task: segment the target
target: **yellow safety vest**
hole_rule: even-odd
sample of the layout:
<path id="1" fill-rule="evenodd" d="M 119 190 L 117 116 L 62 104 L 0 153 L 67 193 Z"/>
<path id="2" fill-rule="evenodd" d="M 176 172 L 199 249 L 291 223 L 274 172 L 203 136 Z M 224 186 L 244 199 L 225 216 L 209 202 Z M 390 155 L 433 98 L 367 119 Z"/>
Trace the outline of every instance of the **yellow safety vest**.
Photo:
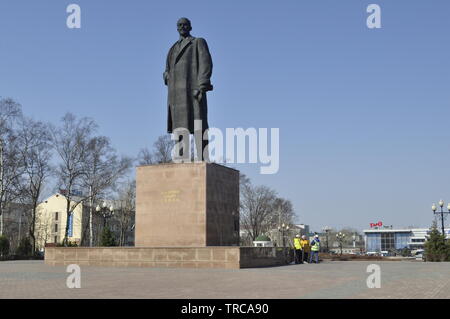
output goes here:
<path id="1" fill-rule="evenodd" d="M 306 252 L 310 252 L 310 248 L 309 241 L 307 240 L 303 240 L 303 238 L 300 242 L 302 247 L 302 250 Z"/>
<path id="2" fill-rule="evenodd" d="M 320 249 L 320 242 L 317 241 L 316 240 L 314 245 L 311 245 L 311 251 L 319 251 Z"/>
<path id="3" fill-rule="evenodd" d="M 302 249 L 300 241 L 300 238 L 294 238 L 294 243 L 295 249 L 300 250 Z"/>

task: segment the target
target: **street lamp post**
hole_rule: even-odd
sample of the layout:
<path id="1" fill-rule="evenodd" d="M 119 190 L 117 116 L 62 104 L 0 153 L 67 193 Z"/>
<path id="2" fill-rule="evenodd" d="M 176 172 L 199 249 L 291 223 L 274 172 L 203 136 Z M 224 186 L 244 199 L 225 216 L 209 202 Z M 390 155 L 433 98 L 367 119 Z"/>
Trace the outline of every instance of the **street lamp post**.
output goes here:
<path id="1" fill-rule="evenodd" d="M 449 211 L 445 212 L 444 212 L 443 208 L 444 204 L 444 201 L 441 199 L 438 204 L 439 204 L 440 208 L 440 212 L 437 212 L 437 208 L 435 204 L 433 202 L 432 209 L 433 213 L 436 215 L 440 215 L 441 221 L 442 235 L 443 233 L 444 239 L 445 237 L 445 229 L 444 225 L 445 215 L 443 214 L 450 214 L 450 203 L 448 204 L 447 209 Z"/>
<path id="2" fill-rule="evenodd" d="M 289 259 L 288 256 L 288 251 L 286 248 L 285 240 L 286 232 L 290 231 L 289 230 L 289 226 L 283 223 L 282 225 L 278 227 L 278 230 L 282 237 L 282 244 L 284 256 L 286 262 L 287 264 Z"/>
<path id="3" fill-rule="evenodd" d="M 327 226 L 326 225 L 323 229 L 323 230 L 326 234 L 326 252 L 329 253 L 329 232 L 331 231 L 331 227 Z"/>
<path id="4" fill-rule="evenodd" d="M 284 224 L 284 222 L 282 225 L 278 227 L 278 230 L 282 237 L 282 243 L 283 247 L 287 246 L 285 244 L 285 233 L 289 230 L 289 226 Z"/>
<path id="5" fill-rule="evenodd" d="M 101 214 L 102 215 L 104 220 L 104 224 L 103 226 L 105 229 L 106 225 L 107 219 L 111 218 L 114 214 L 114 209 L 112 205 L 108 208 L 106 202 L 103 202 L 103 204 L 101 208 L 99 205 L 96 207 L 96 212 Z"/>
<path id="6" fill-rule="evenodd" d="M 344 234 L 341 232 L 340 232 L 336 234 L 336 237 L 338 241 L 340 249 L 340 254 L 342 257 L 343 244 L 344 238 L 345 240 L 345 234 Z"/>

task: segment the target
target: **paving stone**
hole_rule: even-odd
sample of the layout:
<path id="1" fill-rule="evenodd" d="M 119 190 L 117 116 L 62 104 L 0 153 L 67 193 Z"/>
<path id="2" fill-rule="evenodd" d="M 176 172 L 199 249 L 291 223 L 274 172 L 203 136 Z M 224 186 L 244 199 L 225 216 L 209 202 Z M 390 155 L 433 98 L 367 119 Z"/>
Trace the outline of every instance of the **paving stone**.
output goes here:
<path id="1" fill-rule="evenodd" d="M 381 269 L 381 288 L 368 288 L 366 282 L 369 274 L 366 267 L 374 262 L 326 262 L 319 264 L 292 265 L 277 267 L 242 269 L 196 269 L 180 268 L 176 269 L 154 268 L 120 268 L 89 266 L 81 266 L 81 289 L 69 289 L 66 285 L 68 274 L 65 266 L 49 266 L 40 261 L 12 261 L 0 263 L 0 298 L 183 298 L 253 298 L 257 299 L 272 298 L 425 298 L 450 298 L 450 263 L 428 263 L 409 261 L 377 262 Z"/>

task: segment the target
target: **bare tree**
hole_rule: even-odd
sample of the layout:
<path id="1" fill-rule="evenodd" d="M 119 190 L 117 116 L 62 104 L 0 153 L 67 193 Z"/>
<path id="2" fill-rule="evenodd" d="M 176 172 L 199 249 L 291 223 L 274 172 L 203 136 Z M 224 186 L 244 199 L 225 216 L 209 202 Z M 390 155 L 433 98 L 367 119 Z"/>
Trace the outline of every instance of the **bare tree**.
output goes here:
<path id="1" fill-rule="evenodd" d="M 18 149 L 17 136 L 15 135 L 14 128 L 17 122 L 21 117 L 21 106 L 13 100 L 9 98 L 5 99 L 0 99 L 0 236 L 3 235 L 4 225 L 4 214 L 3 214 L 6 204 L 11 202 L 17 195 L 16 190 L 18 179 L 21 173 L 21 168 L 20 163 L 18 160 Z"/>
<path id="2" fill-rule="evenodd" d="M 248 177 L 241 173 L 240 178 L 240 221 L 242 229 L 244 229 L 250 241 L 254 241 L 259 236 L 268 233 L 272 230 L 283 224 L 288 225 L 292 225 L 295 217 L 295 212 L 292 204 L 290 200 L 278 197 L 276 192 L 272 189 L 266 186 L 254 186 Z"/>
<path id="3" fill-rule="evenodd" d="M 174 147 L 175 143 L 176 142 L 172 140 L 170 135 L 161 135 L 163 136 L 159 136 L 153 146 L 154 150 L 154 156 L 156 163 L 168 163 L 172 162 L 172 151 Z"/>
<path id="4" fill-rule="evenodd" d="M 61 127 L 52 129 L 52 133 L 56 151 L 59 156 L 60 163 L 56 171 L 60 193 L 66 198 L 66 212 L 68 222 L 71 215 L 76 208 L 84 203 L 89 203 L 90 214 L 81 238 L 83 243 L 88 232 L 90 239 L 90 245 L 92 245 L 92 236 L 93 232 L 92 217 L 94 204 L 97 198 L 113 188 L 116 182 L 127 173 L 132 164 L 132 160 L 127 157 L 119 157 L 116 151 L 111 145 L 109 139 L 103 136 L 95 136 L 97 126 L 92 119 L 84 118 L 77 119 L 74 115 L 68 113 L 63 118 Z M 69 223 L 66 223 L 64 244 L 68 244 Z M 86 230 L 89 225 L 89 232 Z"/>
<path id="5" fill-rule="evenodd" d="M 134 219 L 136 207 L 135 203 L 136 193 L 136 183 L 134 179 L 125 183 L 124 187 L 119 190 L 119 194 L 117 204 L 118 206 L 116 210 L 115 216 L 119 223 L 120 232 L 119 239 L 119 246 L 124 246 L 126 239 L 126 235 L 127 231 L 131 228 Z"/>
<path id="6" fill-rule="evenodd" d="M 140 165 L 148 165 L 166 163 L 172 163 L 172 151 L 175 145 L 175 141 L 171 139 L 171 135 L 162 135 L 154 142 L 152 150 L 146 148 L 142 148 L 138 156 L 138 160 Z"/>
<path id="7" fill-rule="evenodd" d="M 20 196 L 23 202 L 30 207 L 29 226 L 29 235 L 32 240 L 33 254 L 36 249 L 36 220 L 37 208 L 43 192 L 44 184 L 53 171 L 50 163 L 52 155 L 51 135 L 50 134 L 49 126 L 43 123 L 24 118 L 21 123 L 20 129 L 18 133 L 18 140 L 21 146 L 20 151 L 20 161 L 22 162 L 23 170 Z"/>
<path id="8" fill-rule="evenodd" d="M 246 232 L 252 241 L 269 230 L 271 225 L 272 217 L 274 213 L 274 204 L 276 200 L 276 192 L 266 186 L 253 186 L 247 178 L 241 176 L 240 214 L 240 219 L 242 227 Z"/>
<path id="9" fill-rule="evenodd" d="M 60 193 L 66 198 L 66 212 L 67 220 L 63 244 L 68 245 L 69 221 L 72 213 L 77 206 L 81 204 L 89 198 L 90 194 L 86 196 L 80 192 L 84 184 L 83 178 L 86 172 L 86 166 L 89 156 L 89 143 L 93 135 L 97 129 L 97 126 L 93 120 L 88 118 L 83 118 L 77 119 L 72 113 L 67 113 L 62 119 L 62 126 L 57 128 L 52 127 L 52 137 L 55 149 L 60 161 L 56 171 Z"/>
<path id="10" fill-rule="evenodd" d="M 14 123 L 22 116 L 21 105 L 16 102 L 10 98 L 4 98 L 0 100 L 0 134 L 5 134 L 8 130 L 12 130 Z"/>
<path id="11" fill-rule="evenodd" d="M 37 243 L 41 243 L 42 247 L 38 247 L 40 248 L 44 248 L 51 236 L 52 231 L 51 227 L 52 223 L 52 219 L 50 215 L 45 214 L 43 211 L 38 209 L 36 213 L 37 215 L 37 221 L 35 227 L 35 238 Z"/>
<path id="12" fill-rule="evenodd" d="M 295 214 L 292 203 L 290 200 L 278 197 L 274 200 L 273 207 L 274 214 L 272 214 L 270 223 L 272 228 L 276 228 L 278 226 L 283 224 L 288 225 L 292 225 L 294 222 Z"/>
<path id="13" fill-rule="evenodd" d="M 87 225 L 89 225 L 89 245 L 93 246 L 93 210 L 94 204 L 101 195 L 105 195 L 105 192 L 113 187 L 117 181 L 127 173 L 131 167 L 133 162 L 131 158 L 118 156 L 116 150 L 112 147 L 108 138 L 103 136 L 98 136 L 90 139 L 87 145 L 87 149 L 88 153 L 84 165 L 84 172 L 82 176 L 82 188 L 89 191 L 89 216 Z M 86 229 L 83 231 L 81 244 L 83 244 L 87 232 Z"/>
<path id="14" fill-rule="evenodd" d="M 142 149 L 141 149 L 138 155 L 138 159 L 139 165 L 151 165 L 155 163 L 154 159 L 153 158 L 153 154 L 148 148 L 144 148 Z"/>

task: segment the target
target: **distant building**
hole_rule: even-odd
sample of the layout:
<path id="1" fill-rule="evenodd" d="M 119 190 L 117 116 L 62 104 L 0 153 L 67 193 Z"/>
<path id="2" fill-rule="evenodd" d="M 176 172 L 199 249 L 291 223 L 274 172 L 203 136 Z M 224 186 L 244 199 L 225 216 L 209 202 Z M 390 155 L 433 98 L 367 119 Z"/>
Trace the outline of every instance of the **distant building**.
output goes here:
<path id="1" fill-rule="evenodd" d="M 303 236 L 303 235 L 308 236 L 310 232 L 310 226 L 305 224 L 297 224 L 295 225 L 294 226 L 294 231 L 297 230 L 300 235 Z"/>
<path id="2" fill-rule="evenodd" d="M 375 229 L 364 230 L 365 240 L 366 243 L 365 248 L 367 252 L 376 252 L 396 250 L 400 250 L 406 248 L 411 249 L 409 250 L 423 249 L 427 237 L 431 231 L 429 228 L 411 228 L 407 229 L 383 228 Z M 445 229 L 446 236 L 450 239 L 450 229 Z"/>
<path id="3" fill-rule="evenodd" d="M 79 245 L 81 241 L 82 229 L 87 222 L 88 215 L 86 213 L 86 208 L 81 202 L 73 211 L 69 221 L 67 221 L 66 206 L 67 205 L 66 198 L 60 194 L 55 194 L 38 205 L 36 216 L 36 227 L 35 231 L 36 243 L 36 249 L 41 250 L 48 244 L 56 244 L 61 243 L 64 238 L 66 225 L 69 224 L 68 240 Z M 71 205 L 76 204 L 73 201 Z"/>
<path id="4" fill-rule="evenodd" d="M 42 250 L 46 245 L 62 243 L 65 235 L 66 225 L 68 225 L 68 241 L 81 245 L 83 233 L 88 237 L 89 231 L 89 221 L 90 207 L 82 203 L 76 206 L 68 221 L 67 218 L 66 207 L 67 203 L 66 198 L 60 194 L 55 194 L 38 205 L 37 209 L 35 237 L 36 237 L 36 245 L 37 249 Z M 104 220 L 102 216 L 95 211 L 95 207 L 93 207 L 93 242 L 94 246 L 98 246 L 100 241 L 100 235 L 103 229 Z M 120 236 L 122 227 L 120 218 L 117 214 L 108 220 L 108 226 L 114 234 L 117 240 Z M 134 245 L 134 233 L 131 229 L 134 222 L 134 215 L 125 232 L 124 245 Z M 89 245 L 89 238 L 83 238 L 84 246 Z M 73 206 L 76 202 L 71 203 Z"/>
<path id="5" fill-rule="evenodd" d="M 268 236 L 262 235 L 260 236 L 258 236 L 253 243 L 254 247 L 273 247 L 274 245 L 272 241 Z"/>

